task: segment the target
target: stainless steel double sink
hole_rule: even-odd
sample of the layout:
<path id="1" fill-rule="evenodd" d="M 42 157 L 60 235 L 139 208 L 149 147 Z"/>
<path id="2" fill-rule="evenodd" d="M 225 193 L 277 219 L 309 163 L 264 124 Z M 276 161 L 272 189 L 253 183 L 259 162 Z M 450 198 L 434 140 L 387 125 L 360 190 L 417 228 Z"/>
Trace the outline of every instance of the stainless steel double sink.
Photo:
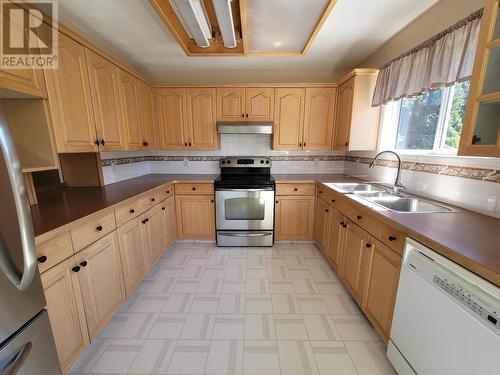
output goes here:
<path id="1" fill-rule="evenodd" d="M 392 211 L 408 213 L 426 213 L 449 212 L 455 211 L 453 209 L 424 199 L 412 196 L 406 193 L 394 194 L 387 188 L 378 184 L 366 183 L 327 183 L 325 185 L 345 193 L 351 193 L 372 203 Z"/>

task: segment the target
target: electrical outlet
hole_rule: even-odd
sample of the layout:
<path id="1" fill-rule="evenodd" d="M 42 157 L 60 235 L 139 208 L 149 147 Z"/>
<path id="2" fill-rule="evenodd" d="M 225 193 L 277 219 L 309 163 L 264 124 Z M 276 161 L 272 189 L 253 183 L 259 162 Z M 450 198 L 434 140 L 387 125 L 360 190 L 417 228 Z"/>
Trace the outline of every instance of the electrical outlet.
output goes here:
<path id="1" fill-rule="evenodd" d="M 187 157 L 183 159 L 184 168 L 185 167 L 189 167 L 189 160 Z"/>

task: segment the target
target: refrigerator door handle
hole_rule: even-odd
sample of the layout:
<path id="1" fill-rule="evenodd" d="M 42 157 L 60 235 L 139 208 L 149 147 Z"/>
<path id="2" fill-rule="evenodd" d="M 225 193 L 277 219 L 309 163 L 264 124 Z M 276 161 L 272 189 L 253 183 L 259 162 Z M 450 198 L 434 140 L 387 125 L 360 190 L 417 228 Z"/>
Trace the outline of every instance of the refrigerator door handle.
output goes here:
<path id="1" fill-rule="evenodd" d="M 5 242 L 0 233 L 0 269 L 4 272 L 7 277 L 19 290 L 23 291 L 27 289 L 32 281 L 36 271 L 36 261 L 34 235 L 29 206 L 22 174 L 21 165 L 10 133 L 2 114 L 0 120 L 0 148 L 6 164 L 6 168 L 12 189 L 20 231 L 23 255 L 23 273 L 19 271 L 10 258 Z"/>
<path id="2" fill-rule="evenodd" d="M 25 344 L 9 362 L 5 367 L 0 369 L 0 374 L 5 374 L 7 375 L 16 374 L 17 370 L 23 365 L 23 363 L 28 356 L 32 347 L 32 343 L 30 342 Z"/>

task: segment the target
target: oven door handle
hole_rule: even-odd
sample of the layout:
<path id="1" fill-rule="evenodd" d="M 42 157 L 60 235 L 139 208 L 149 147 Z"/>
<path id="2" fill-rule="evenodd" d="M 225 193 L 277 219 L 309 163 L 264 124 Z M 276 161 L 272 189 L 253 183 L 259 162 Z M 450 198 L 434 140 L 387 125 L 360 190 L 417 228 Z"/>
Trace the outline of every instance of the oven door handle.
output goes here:
<path id="1" fill-rule="evenodd" d="M 262 189 L 216 189 L 216 191 L 221 191 L 238 192 L 253 192 L 270 191 L 274 191 L 274 189 L 272 188 L 266 188 Z"/>
<path id="2" fill-rule="evenodd" d="M 258 233 L 240 233 L 222 232 L 218 232 L 218 235 L 233 237 L 262 237 L 272 235 L 272 232 Z"/>

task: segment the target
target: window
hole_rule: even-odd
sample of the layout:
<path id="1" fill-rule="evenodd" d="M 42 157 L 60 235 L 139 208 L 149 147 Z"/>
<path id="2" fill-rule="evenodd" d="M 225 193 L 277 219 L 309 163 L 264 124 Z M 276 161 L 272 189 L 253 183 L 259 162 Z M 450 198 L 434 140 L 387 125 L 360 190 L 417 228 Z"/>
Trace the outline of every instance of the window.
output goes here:
<path id="1" fill-rule="evenodd" d="M 395 128 L 395 141 L 392 145 L 395 149 L 405 151 L 424 151 L 440 153 L 450 153 L 455 151 L 458 147 L 462 126 L 470 81 L 464 81 L 453 86 L 427 92 L 415 97 L 402 99 L 394 104 L 392 119 L 390 126 Z"/>

